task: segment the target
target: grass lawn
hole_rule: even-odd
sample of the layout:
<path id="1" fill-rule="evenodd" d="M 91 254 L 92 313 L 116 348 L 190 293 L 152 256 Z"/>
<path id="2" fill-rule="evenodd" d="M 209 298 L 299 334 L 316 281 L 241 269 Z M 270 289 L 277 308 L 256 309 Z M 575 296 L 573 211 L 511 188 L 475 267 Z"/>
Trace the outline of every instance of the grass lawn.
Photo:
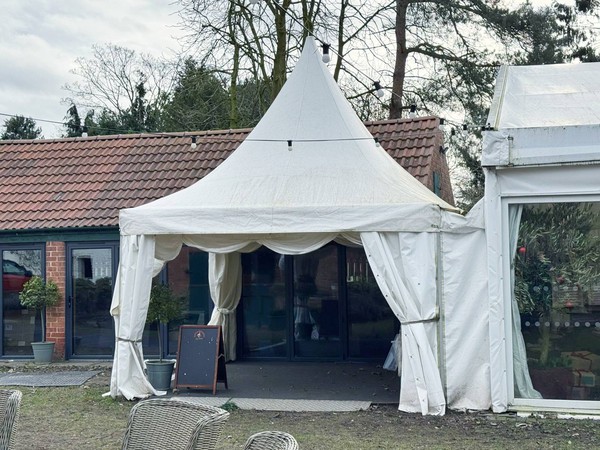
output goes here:
<path id="1" fill-rule="evenodd" d="M 515 447 L 522 449 L 585 449 L 600 448 L 600 422 L 587 420 L 525 419 L 509 415 L 496 415 L 485 412 L 467 414 L 450 412 L 444 417 L 425 417 L 415 414 L 404 414 L 391 407 L 375 407 L 368 411 L 345 413 L 305 413 L 245 411 L 234 408 L 218 445 L 219 449 L 241 449 L 248 436 L 260 430 L 278 430 L 290 432 L 299 442 L 301 449 L 309 450 L 428 449 L 503 449 Z M 23 394 L 17 449 L 119 449 L 129 412 L 134 403 L 102 397 L 108 386 L 90 384 L 78 387 L 60 388 L 37 388 L 19 387 Z"/>

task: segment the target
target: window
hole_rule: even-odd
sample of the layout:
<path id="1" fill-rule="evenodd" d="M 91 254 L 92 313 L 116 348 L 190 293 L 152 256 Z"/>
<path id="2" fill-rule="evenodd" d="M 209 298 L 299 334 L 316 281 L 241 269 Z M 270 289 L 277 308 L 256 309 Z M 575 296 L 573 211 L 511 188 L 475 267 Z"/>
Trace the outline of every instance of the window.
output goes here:
<path id="1" fill-rule="evenodd" d="M 41 340 L 41 326 L 39 314 L 20 306 L 19 295 L 24 285 L 33 275 L 42 276 L 44 267 L 44 255 L 42 245 L 22 247 L 11 246 L 3 248 L 0 253 L 2 261 L 2 289 L 0 297 L 2 301 L 2 354 L 8 356 L 27 356 L 32 354 L 31 342 Z"/>
<path id="2" fill-rule="evenodd" d="M 531 387 L 515 382 L 515 398 L 567 399 L 572 400 L 600 400 L 600 203 L 556 203 L 551 204 L 529 204 L 512 206 L 511 217 L 515 218 L 511 232 L 517 237 L 513 250 L 514 272 L 513 305 L 518 308 L 521 336 L 517 335 L 513 340 L 515 358 L 527 367 L 531 380 Z M 518 347 L 524 345 L 524 354 Z"/>

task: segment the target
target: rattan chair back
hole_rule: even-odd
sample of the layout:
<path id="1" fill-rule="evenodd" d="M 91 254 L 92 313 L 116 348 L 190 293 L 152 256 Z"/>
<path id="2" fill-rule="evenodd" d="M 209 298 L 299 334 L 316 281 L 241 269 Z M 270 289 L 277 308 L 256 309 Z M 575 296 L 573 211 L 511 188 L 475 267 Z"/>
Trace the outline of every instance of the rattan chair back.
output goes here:
<path id="1" fill-rule="evenodd" d="M 122 448 L 124 450 L 150 450 L 154 449 L 185 450 L 210 450 L 215 448 L 223 427 L 229 416 L 228 412 L 219 408 L 191 403 L 186 401 L 163 399 L 151 399 L 142 401 L 133 407 L 130 414 Z"/>
<path id="2" fill-rule="evenodd" d="M 297 441 L 293 436 L 287 433 L 278 431 L 263 431 L 250 436 L 245 445 L 244 450 L 298 450 L 299 448 Z"/>
<path id="3" fill-rule="evenodd" d="M 14 448 L 18 422 L 20 406 L 22 397 L 22 393 L 17 390 L 0 390 L 0 411 L 1 415 L 0 430 L 0 450 L 6 450 Z"/>

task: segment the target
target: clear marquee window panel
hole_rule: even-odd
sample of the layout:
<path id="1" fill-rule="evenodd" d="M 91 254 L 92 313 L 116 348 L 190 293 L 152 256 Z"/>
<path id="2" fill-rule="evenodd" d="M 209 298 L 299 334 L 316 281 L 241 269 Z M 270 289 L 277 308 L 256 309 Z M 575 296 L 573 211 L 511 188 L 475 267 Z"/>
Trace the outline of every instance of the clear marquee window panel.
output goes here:
<path id="1" fill-rule="evenodd" d="M 596 203 L 556 203 L 552 204 L 523 204 L 518 231 L 514 259 L 514 298 L 520 314 L 521 329 L 526 351 L 526 361 L 533 387 L 544 399 L 587 400 L 600 400 L 600 205 Z M 534 395 L 515 392 L 516 398 L 528 398 Z"/>

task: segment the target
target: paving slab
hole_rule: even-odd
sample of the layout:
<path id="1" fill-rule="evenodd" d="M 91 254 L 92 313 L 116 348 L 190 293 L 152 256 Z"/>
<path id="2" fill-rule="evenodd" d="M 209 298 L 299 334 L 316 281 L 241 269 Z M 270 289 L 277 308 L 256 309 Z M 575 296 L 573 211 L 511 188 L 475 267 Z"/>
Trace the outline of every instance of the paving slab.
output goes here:
<path id="1" fill-rule="evenodd" d="M 82 385 L 86 381 L 99 373 L 98 371 L 67 371 L 63 372 L 25 373 L 10 373 L 0 374 L 0 386 L 20 386 L 43 387 L 76 386 Z"/>
<path id="2" fill-rule="evenodd" d="M 222 397 L 172 397 L 173 400 L 178 400 L 210 406 L 221 407 L 226 403 L 233 404 L 239 408 L 245 410 L 278 411 L 303 412 L 348 412 L 353 411 L 366 410 L 371 406 L 371 402 L 363 401 L 310 400 L 306 399 L 273 399 L 251 398 L 230 398 L 224 402 Z"/>

